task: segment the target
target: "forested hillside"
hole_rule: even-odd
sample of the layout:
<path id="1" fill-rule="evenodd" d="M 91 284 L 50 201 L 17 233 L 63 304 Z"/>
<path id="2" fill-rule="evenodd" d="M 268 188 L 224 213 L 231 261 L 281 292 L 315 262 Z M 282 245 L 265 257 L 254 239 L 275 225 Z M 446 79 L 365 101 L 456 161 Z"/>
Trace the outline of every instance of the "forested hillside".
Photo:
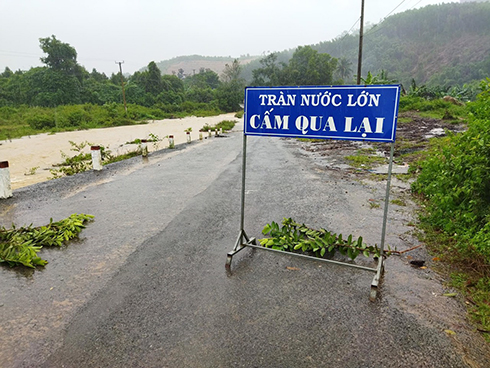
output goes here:
<path id="1" fill-rule="evenodd" d="M 369 70 L 376 74 L 382 70 L 386 71 L 389 77 L 398 81 L 408 88 L 413 78 L 417 85 L 424 84 L 445 87 L 460 85 L 474 81 L 479 81 L 490 75 L 490 2 L 454 3 L 428 6 L 420 9 L 411 10 L 388 17 L 382 22 L 365 31 L 362 75 L 366 76 Z M 345 60 L 353 72 L 345 82 L 352 82 L 357 66 L 359 35 L 358 31 L 350 34 L 345 33 L 333 40 L 310 46 L 322 53 L 327 53 L 336 58 Z M 252 70 L 261 66 L 258 60 L 245 65 L 243 75 L 247 81 L 252 81 Z M 277 54 L 278 62 L 287 61 L 295 50 L 286 50 Z"/>
<path id="2" fill-rule="evenodd" d="M 413 77 L 418 84 L 446 86 L 459 85 L 475 80 L 480 80 L 490 75 L 490 2 L 460 4 L 456 3 L 428 6 L 421 9 L 413 10 L 391 16 L 383 22 L 367 31 L 364 40 L 363 72 L 386 70 L 390 76 L 408 85 Z M 328 53 L 335 57 L 345 57 L 354 63 L 357 57 L 358 35 L 346 35 L 329 42 L 325 42 L 314 46 L 318 51 Z"/>

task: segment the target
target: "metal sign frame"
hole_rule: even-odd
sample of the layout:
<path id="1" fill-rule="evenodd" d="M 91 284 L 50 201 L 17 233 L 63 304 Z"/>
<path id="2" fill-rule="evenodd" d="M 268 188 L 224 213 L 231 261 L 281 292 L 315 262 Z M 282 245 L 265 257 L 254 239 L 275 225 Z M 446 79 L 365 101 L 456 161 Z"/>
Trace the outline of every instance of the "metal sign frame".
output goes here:
<path id="1" fill-rule="evenodd" d="M 370 297 L 371 302 L 375 300 L 384 270 L 385 254 L 384 255 L 387 220 L 391 183 L 400 86 L 395 84 L 388 86 L 350 86 L 328 87 L 252 87 L 246 89 L 242 162 L 241 218 L 240 223 L 240 231 L 233 250 L 227 253 L 226 267 L 227 271 L 231 271 L 231 263 L 234 255 L 247 247 L 269 251 L 292 256 L 299 257 L 365 270 L 375 273 L 371 286 Z M 308 127 L 313 127 L 312 119 L 307 117 L 332 116 L 332 120 L 338 119 L 339 111 L 332 111 L 336 108 L 346 117 L 345 113 L 360 112 L 364 113 L 367 123 L 361 122 L 354 131 L 351 126 L 345 128 L 343 134 L 347 129 L 350 136 L 331 136 L 325 128 L 325 134 L 318 134 L 319 130 L 312 129 L 315 138 L 390 142 L 391 144 L 381 237 L 380 250 L 377 267 L 373 268 L 359 265 L 276 250 L 257 245 L 256 238 L 248 236 L 244 230 L 247 145 L 247 135 L 258 136 L 278 136 L 311 138 L 310 134 L 304 133 L 301 128 L 306 127 L 306 120 L 308 120 Z M 300 95 L 304 92 L 325 93 L 339 92 L 334 104 L 330 107 L 317 105 L 318 109 L 307 109 L 297 108 L 291 103 L 287 106 L 277 106 L 276 115 L 271 114 L 271 107 L 265 103 L 270 97 L 260 97 L 265 113 L 261 114 L 261 108 L 250 104 L 250 96 L 262 92 L 271 92 L 271 96 L 275 94 L 276 98 L 271 97 L 272 103 L 278 103 L 278 99 L 282 96 L 285 103 L 294 101 L 292 96 L 288 100 L 286 96 L 295 93 Z M 356 98 L 352 97 L 349 101 L 349 92 L 358 91 L 358 96 L 381 89 L 390 91 L 389 103 L 393 102 L 392 109 L 385 110 L 381 113 L 393 117 L 388 136 L 379 129 L 373 130 L 368 124 L 370 119 L 376 119 L 376 111 L 370 106 L 363 110 L 362 107 L 368 105 L 369 98 L 364 106 L 350 106 L 342 107 L 341 101 L 347 101 L 347 105 Z M 298 129 L 295 133 L 289 132 L 292 120 Z M 285 123 L 284 116 L 294 117 Z M 250 120 L 259 115 L 260 119 L 251 122 Z M 344 99 L 342 92 L 347 92 L 347 99 Z M 276 116 L 283 116 L 279 119 L 269 119 Z M 329 126 L 327 117 L 325 121 L 325 127 Z M 254 110 L 255 115 L 250 114 L 250 109 Z M 274 126 L 273 121 L 282 123 Z M 345 119 L 346 125 L 351 120 Z M 301 131 L 300 135 L 296 135 L 297 131 Z M 316 117 L 315 124 L 320 120 Z M 319 110 L 322 115 L 316 114 Z M 390 93 L 394 92 L 394 98 Z M 284 129 L 285 125 L 289 129 Z M 279 131 L 282 127 L 284 131 Z M 381 133 L 385 136 L 380 137 Z"/>

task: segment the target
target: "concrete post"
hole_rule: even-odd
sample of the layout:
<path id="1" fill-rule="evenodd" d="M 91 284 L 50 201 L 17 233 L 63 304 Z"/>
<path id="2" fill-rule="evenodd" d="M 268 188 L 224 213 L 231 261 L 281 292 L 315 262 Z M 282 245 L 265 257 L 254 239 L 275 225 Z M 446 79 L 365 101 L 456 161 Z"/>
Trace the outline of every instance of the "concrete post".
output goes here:
<path id="1" fill-rule="evenodd" d="M 142 139 L 141 142 L 141 147 L 142 157 L 147 157 L 148 155 L 148 150 L 147 141 L 146 139 Z"/>
<path id="2" fill-rule="evenodd" d="M 169 138 L 169 148 L 171 149 L 175 148 L 174 137 L 173 135 L 169 135 L 168 140 Z"/>
<path id="3" fill-rule="evenodd" d="M 203 131 L 201 130 L 199 130 L 199 140 L 202 141 L 203 139 Z"/>
<path id="4" fill-rule="evenodd" d="M 190 144 L 191 142 L 191 137 L 190 132 L 186 132 L 187 139 L 187 143 Z"/>
<path id="5" fill-rule="evenodd" d="M 0 162 L 0 199 L 5 199 L 11 197 L 12 197 L 12 193 L 10 177 L 9 165 L 8 161 L 2 161 L 4 162 Z"/>
<path id="6" fill-rule="evenodd" d="M 101 157 L 100 146 L 91 146 L 92 165 L 94 170 L 98 171 L 102 170 L 102 159 Z"/>
<path id="7" fill-rule="evenodd" d="M 214 130 L 215 136 L 218 136 L 218 130 L 216 129 Z"/>
<path id="8" fill-rule="evenodd" d="M 208 131 L 208 137 L 211 138 L 212 136 L 212 131 L 210 128 Z"/>

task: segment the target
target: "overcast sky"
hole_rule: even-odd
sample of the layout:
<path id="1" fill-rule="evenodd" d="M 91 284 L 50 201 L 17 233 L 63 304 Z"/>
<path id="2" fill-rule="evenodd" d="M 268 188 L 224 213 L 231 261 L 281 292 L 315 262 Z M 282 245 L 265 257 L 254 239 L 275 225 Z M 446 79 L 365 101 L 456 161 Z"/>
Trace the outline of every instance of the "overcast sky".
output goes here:
<path id="1" fill-rule="evenodd" d="M 133 73 L 151 61 L 156 62 L 184 55 L 225 56 L 256 55 L 329 40 L 352 28 L 360 16 L 361 0 L 162 0 L 1 0 L 0 5 L 0 73 L 7 66 L 13 70 L 27 70 L 31 67 L 42 65 L 39 59 L 43 55 L 39 45 L 39 39 L 53 35 L 63 42 L 68 43 L 77 50 L 79 63 L 90 71 L 94 68 L 108 74 L 119 71 L 115 61 L 124 61 L 123 68 L 124 73 Z M 377 23 L 389 14 L 449 1 L 419 0 L 365 0 L 365 22 Z"/>

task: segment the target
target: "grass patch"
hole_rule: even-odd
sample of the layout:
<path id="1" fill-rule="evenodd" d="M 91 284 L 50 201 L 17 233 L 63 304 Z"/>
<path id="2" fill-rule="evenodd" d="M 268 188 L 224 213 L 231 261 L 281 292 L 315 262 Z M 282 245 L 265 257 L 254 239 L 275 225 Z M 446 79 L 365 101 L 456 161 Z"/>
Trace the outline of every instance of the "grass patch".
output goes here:
<path id="1" fill-rule="evenodd" d="M 298 141 L 303 142 L 307 142 L 316 143 L 325 142 L 325 140 L 324 139 L 320 139 L 304 138 L 297 138 Z"/>
<path id="2" fill-rule="evenodd" d="M 476 274 L 472 274 L 468 272 L 455 272 L 451 274 L 451 280 L 450 285 L 458 290 L 465 296 L 472 321 L 477 325 L 477 329 L 481 332 L 484 332 L 486 338 L 490 343 L 490 317 L 490 277 L 481 277 L 481 275 Z"/>
<path id="3" fill-rule="evenodd" d="M 409 173 L 405 174 L 395 174 L 394 176 L 399 180 L 405 183 L 408 183 L 410 180 L 415 178 L 415 175 L 412 173 Z"/>
<path id="4" fill-rule="evenodd" d="M 435 230 L 431 225 L 421 220 L 418 224 L 418 228 L 423 231 L 418 232 L 419 240 L 423 241 L 426 245 L 431 255 L 440 262 L 440 266 L 436 266 L 440 272 L 448 275 L 450 279 L 449 286 L 455 288 L 464 296 L 469 316 L 471 320 L 475 325 L 478 331 L 482 332 L 487 342 L 490 342 L 490 278 L 488 275 L 488 266 L 482 263 L 478 256 L 471 257 L 462 257 L 460 252 L 457 247 L 455 238 L 443 232 Z"/>
<path id="5" fill-rule="evenodd" d="M 105 157 L 102 163 L 103 165 L 107 165 L 113 163 L 118 162 L 138 156 L 139 156 L 143 153 L 142 152 L 141 148 L 136 149 L 138 150 L 131 151 L 124 154 L 118 155 L 115 156 L 110 154 L 105 156 Z"/>
<path id="6" fill-rule="evenodd" d="M 412 119 L 408 117 L 398 117 L 397 120 L 398 123 L 403 123 L 401 124 L 407 123 L 411 123 L 412 121 Z"/>
<path id="7" fill-rule="evenodd" d="M 206 124 L 200 129 L 207 132 L 207 131 L 211 130 L 211 131 L 223 129 L 223 131 L 229 131 L 233 129 L 237 122 L 238 121 L 232 120 L 224 120 L 220 122 L 213 126 Z"/>
<path id="8" fill-rule="evenodd" d="M 465 105 L 456 105 L 448 101 L 441 99 L 436 99 L 428 100 L 422 97 L 410 96 L 404 96 L 400 99 L 399 112 L 415 111 L 419 116 L 439 119 L 443 119 L 444 116 L 451 115 L 456 121 L 460 118 L 468 118 L 468 111 Z"/>
<path id="9" fill-rule="evenodd" d="M 404 207 L 407 205 L 405 201 L 401 199 L 394 199 L 390 201 L 390 203 L 396 205 Z"/>
<path id="10" fill-rule="evenodd" d="M 373 173 L 369 175 L 369 178 L 373 181 L 379 182 L 383 181 L 387 181 L 388 175 L 386 174 L 377 174 Z"/>
<path id="11" fill-rule="evenodd" d="M 370 169 L 374 167 L 374 166 L 378 166 L 386 163 L 387 162 L 386 158 L 378 156 L 372 155 L 375 151 L 374 149 L 366 149 L 362 150 L 358 150 L 357 155 L 352 155 L 346 156 L 346 160 L 348 161 L 351 166 L 358 168 Z"/>

